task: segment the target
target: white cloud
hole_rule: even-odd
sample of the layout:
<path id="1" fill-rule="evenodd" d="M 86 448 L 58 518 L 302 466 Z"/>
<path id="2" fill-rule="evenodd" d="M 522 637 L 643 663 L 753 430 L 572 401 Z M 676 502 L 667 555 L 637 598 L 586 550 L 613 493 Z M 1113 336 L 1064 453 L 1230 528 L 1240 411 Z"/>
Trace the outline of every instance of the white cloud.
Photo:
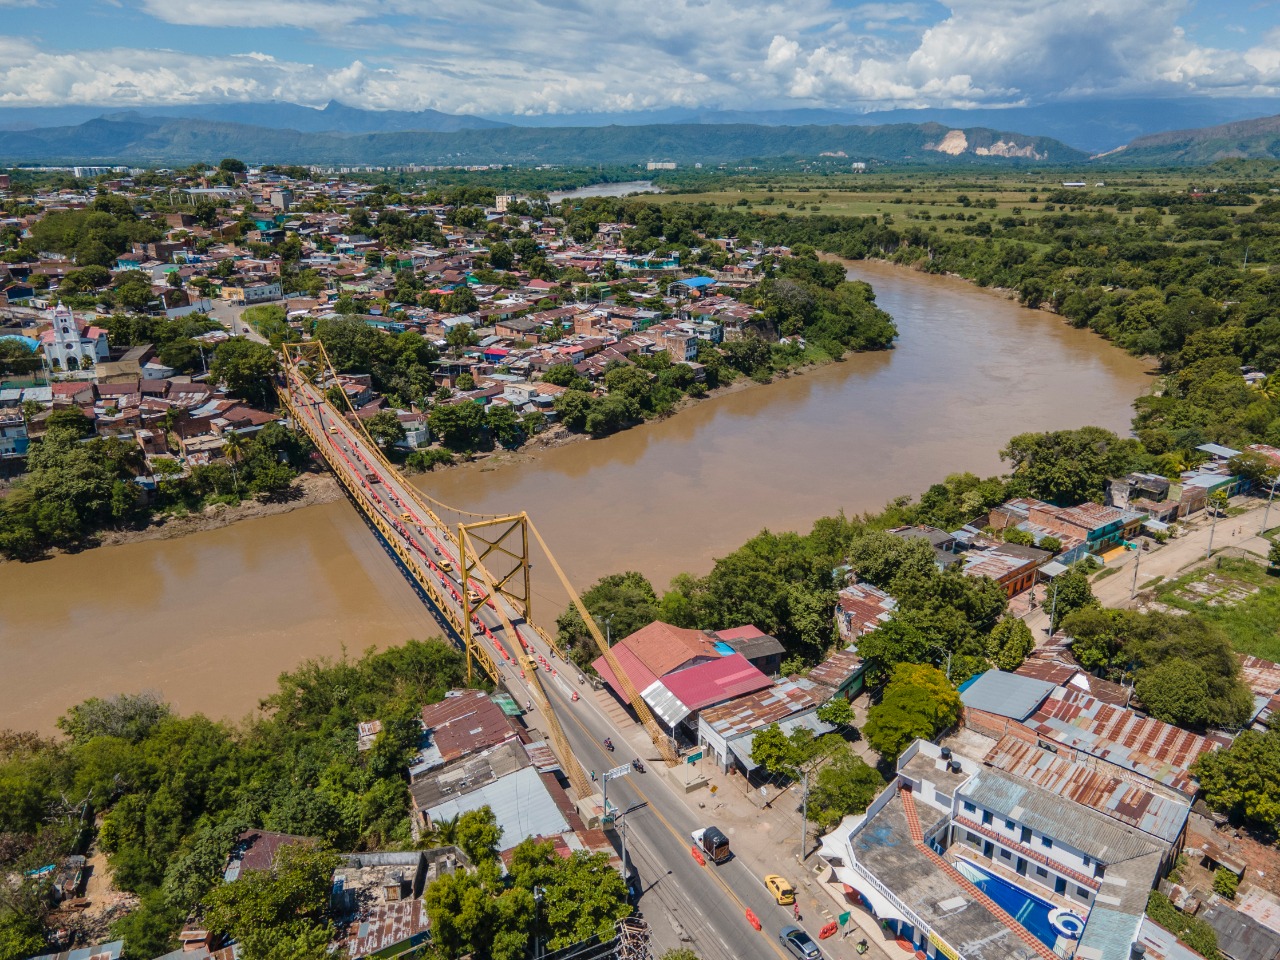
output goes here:
<path id="1" fill-rule="evenodd" d="M 136 0 L 155 19 L 137 36 L 191 44 L 190 34 L 167 26 L 295 29 L 306 43 L 275 46 L 249 31 L 244 53 L 223 55 L 119 46 L 100 50 L 58 51 L 42 41 L 0 36 L 0 103 L 21 104 L 80 102 L 130 105 L 276 98 L 319 105 L 331 97 L 364 107 L 487 113 L 614 111 L 713 104 L 729 107 L 818 105 L 852 108 L 1009 104 L 1098 95 L 1191 92 L 1268 93 L 1280 87 L 1280 38 L 1274 32 L 1243 53 L 1213 49 L 1190 39 L 1181 25 L 1194 0 L 950 0 L 942 13 L 934 3 L 875 0 L 848 8 L 833 0 L 567 0 L 457 0 L 425 9 L 422 0 Z M 315 55 L 322 64 L 299 61 L 300 51 Z M 0 0 L 2 7 L 32 0 Z"/>
<path id="2" fill-rule="evenodd" d="M 215 0 L 143 0 L 143 8 L 150 14 L 166 23 L 202 27 L 268 28 L 287 27 L 322 31 L 344 27 L 377 12 L 351 0 L 330 3 L 325 0 Z"/>

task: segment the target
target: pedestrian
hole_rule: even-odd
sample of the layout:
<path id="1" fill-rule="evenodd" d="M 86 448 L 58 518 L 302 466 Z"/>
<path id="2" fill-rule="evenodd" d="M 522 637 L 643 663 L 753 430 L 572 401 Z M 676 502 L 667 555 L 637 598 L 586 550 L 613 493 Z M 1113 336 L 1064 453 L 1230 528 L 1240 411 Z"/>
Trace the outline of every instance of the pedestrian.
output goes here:
<path id="1" fill-rule="evenodd" d="M 794 902 L 793 911 L 795 920 L 799 921 L 801 918 L 799 903 L 797 898 Z"/>

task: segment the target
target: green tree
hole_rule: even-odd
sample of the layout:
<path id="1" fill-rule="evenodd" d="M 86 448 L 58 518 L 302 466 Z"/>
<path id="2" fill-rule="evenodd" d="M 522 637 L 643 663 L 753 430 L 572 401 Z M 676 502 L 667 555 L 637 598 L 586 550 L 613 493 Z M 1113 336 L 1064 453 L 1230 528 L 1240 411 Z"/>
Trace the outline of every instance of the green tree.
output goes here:
<path id="1" fill-rule="evenodd" d="M 428 418 L 428 426 L 433 436 L 437 438 L 446 446 L 453 450 L 464 451 L 475 449 L 479 445 L 481 432 L 485 423 L 485 414 L 479 405 L 468 400 L 462 402 L 445 404 L 437 403 L 432 406 Z"/>
<path id="2" fill-rule="evenodd" d="M 1055 632 L 1063 621 L 1075 611 L 1088 607 L 1096 606 L 1098 602 L 1092 592 L 1087 573 L 1078 564 L 1065 573 L 1060 574 L 1052 580 L 1045 603 L 1049 605 L 1053 621 L 1051 625 Z"/>
<path id="3" fill-rule="evenodd" d="M 1139 466 L 1143 450 L 1137 440 L 1120 438 L 1110 431 L 1097 427 L 1089 426 L 1074 430 L 1021 434 L 1012 438 L 999 455 L 1012 463 L 1012 482 L 1023 492 L 1057 504 L 1072 505 L 1088 500 L 1101 500 L 1107 479 L 1124 475 Z"/>
<path id="4" fill-rule="evenodd" d="M 57 720 L 57 726 L 74 744 L 82 745 L 97 737 L 111 737 L 137 744 L 144 739 L 158 723 L 172 715 L 171 708 L 152 691 L 138 694 L 120 694 L 104 699 L 94 697 L 68 710 L 65 715 Z"/>
<path id="5" fill-rule="evenodd" d="M 494 403 L 489 405 L 486 411 L 486 425 L 494 439 L 503 446 L 512 447 L 517 445 L 523 436 L 523 430 L 519 416 L 511 405 Z"/>
<path id="6" fill-rule="evenodd" d="M 851 703 L 843 697 L 837 697 L 819 706 L 816 713 L 820 721 L 840 727 L 853 727 L 855 717 Z"/>
<path id="7" fill-rule="evenodd" d="M 273 379 L 279 370 L 279 360 L 274 351 L 266 345 L 238 337 L 223 341 L 216 346 L 210 368 L 210 376 L 214 381 L 223 383 L 231 394 L 262 408 L 268 408 L 272 403 L 274 395 Z"/>
<path id="8" fill-rule="evenodd" d="M 382 410 L 377 413 L 365 419 L 364 424 L 366 430 L 376 443 L 385 450 L 392 448 L 398 443 L 404 441 L 406 434 L 404 428 L 395 412 L 391 410 Z"/>
<path id="9" fill-rule="evenodd" d="M 457 377 L 455 383 L 457 390 L 464 392 L 474 390 L 476 385 L 474 376 L 468 372 L 463 372 Z"/>
<path id="10" fill-rule="evenodd" d="M 554 405 L 562 423 L 571 431 L 580 432 L 587 428 L 588 420 L 596 404 L 596 400 L 589 394 L 575 389 L 571 389 L 555 398 Z"/>
<path id="11" fill-rule="evenodd" d="M 942 672 L 928 665 L 897 664 L 879 703 L 870 708 L 863 732 L 869 745 L 887 761 L 893 761 L 915 738 L 931 740 L 941 732 L 955 725 L 959 720 L 962 703 Z"/>
<path id="12" fill-rule="evenodd" d="M 1235 899 L 1239 883 L 1239 876 L 1230 870 L 1220 866 L 1215 872 L 1213 879 L 1213 888 L 1214 892 L 1231 900 Z"/>
<path id="13" fill-rule="evenodd" d="M 286 957 L 321 956 L 335 932 L 328 915 L 333 872 L 340 862 L 336 854 L 317 844 L 285 845 L 278 850 L 271 869 L 244 872 L 236 881 L 215 886 L 204 898 L 204 919 L 210 931 L 232 937 L 240 944 L 243 954 L 251 960 L 275 960 Z"/>
<path id="14" fill-rule="evenodd" d="M 1270 546 L 1268 553 L 1268 562 L 1272 572 L 1280 570 L 1280 541 L 1273 541 Z"/>
<path id="15" fill-rule="evenodd" d="M 466 854 L 473 864 L 496 861 L 502 832 L 491 809 L 486 806 L 475 810 L 463 812 L 459 817 L 457 827 L 458 846 Z"/>
<path id="16" fill-rule="evenodd" d="M 808 806 L 809 819 L 818 825 L 821 832 L 826 832 L 835 827 L 845 816 L 864 812 L 884 787 L 884 781 L 875 769 L 846 748 L 819 770 L 814 785 L 810 791 Z"/>
<path id="17" fill-rule="evenodd" d="M 589 613 L 600 623 L 609 622 L 609 634 L 615 643 L 658 619 L 657 597 L 649 580 L 640 572 L 628 571 L 623 573 L 606 575 L 580 596 Z M 591 663 L 599 654 L 596 644 L 575 606 L 570 606 L 557 619 L 557 637 L 561 646 L 580 669 L 589 669 Z M 604 626 L 599 626 L 601 633 L 605 632 Z"/>
<path id="18" fill-rule="evenodd" d="M 1213 809 L 1231 817 L 1234 822 L 1248 824 L 1270 838 L 1280 833 L 1280 731 L 1257 732 L 1246 730 L 1241 732 L 1227 749 L 1202 753 L 1190 770 L 1201 785 L 1205 802 Z"/>
<path id="19" fill-rule="evenodd" d="M 1022 619 L 1007 617 L 999 622 L 987 638 L 988 653 L 994 665 L 999 669 L 1011 672 L 1017 669 L 1035 648 L 1035 637 Z"/>
<path id="20" fill-rule="evenodd" d="M 39 918 L 28 913 L 22 913 L 9 909 L 0 909 L 0 960 L 20 960 L 40 954 L 46 949 L 47 942 Z"/>

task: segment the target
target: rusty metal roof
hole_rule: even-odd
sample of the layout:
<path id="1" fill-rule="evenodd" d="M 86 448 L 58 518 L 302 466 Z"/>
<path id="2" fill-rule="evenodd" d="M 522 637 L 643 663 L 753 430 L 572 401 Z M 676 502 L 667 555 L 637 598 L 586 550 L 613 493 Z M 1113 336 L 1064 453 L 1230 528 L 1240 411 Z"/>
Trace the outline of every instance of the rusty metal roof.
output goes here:
<path id="1" fill-rule="evenodd" d="M 700 722 L 705 722 L 717 733 L 727 740 L 782 720 L 798 712 L 812 708 L 827 699 L 829 691 L 805 678 L 786 680 L 766 689 L 737 699 L 728 703 L 705 710 L 700 714 Z"/>
<path id="2" fill-rule="evenodd" d="M 1255 695 L 1268 698 L 1280 691 L 1280 665 L 1251 655 L 1239 655 L 1243 678 Z"/>
<path id="3" fill-rule="evenodd" d="M 1172 844 L 1181 832 L 1191 808 L 1185 800 L 1177 800 L 1107 772 L 1105 768 L 1087 767 L 1015 736 L 1007 735 L 984 757 L 984 763 L 1109 816 Z"/>
<path id="4" fill-rule="evenodd" d="M 1143 717 L 1131 710 L 1109 704 L 1086 694 L 1059 688 L 1023 723 L 1042 738 L 1121 766 L 1192 797 L 1199 787 L 1187 770 L 1200 754 L 1215 748 L 1216 744 L 1204 737 L 1154 719 Z"/>
<path id="5" fill-rule="evenodd" d="M 897 606 L 896 600 L 885 592 L 867 583 L 852 583 L 840 590 L 837 599 L 837 625 L 841 635 L 847 640 L 852 640 L 875 629 L 888 619 Z"/>

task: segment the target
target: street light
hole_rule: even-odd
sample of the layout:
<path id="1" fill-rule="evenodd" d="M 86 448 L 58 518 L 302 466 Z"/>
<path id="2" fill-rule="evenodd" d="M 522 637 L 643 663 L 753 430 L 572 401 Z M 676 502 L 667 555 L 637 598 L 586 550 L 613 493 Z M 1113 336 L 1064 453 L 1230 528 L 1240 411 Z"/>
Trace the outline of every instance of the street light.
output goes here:
<path id="1" fill-rule="evenodd" d="M 607 617 L 602 619 L 600 616 L 594 616 L 593 618 L 597 623 L 601 623 L 605 626 L 606 632 L 606 646 L 611 648 L 611 622 L 615 615 L 616 614 L 611 614 Z"/>
<path id="2" fill-rule="evenodd" d="M 538 927 L 540 920 L 540 906 L 542 902 L 544 893 L 544 888 L 536 885 L 533 889 L 533 893 L 535 904 L 534 946 L 534 952 L 535 960 L 539 960 L 541 953 L 541 942 Z"/>

